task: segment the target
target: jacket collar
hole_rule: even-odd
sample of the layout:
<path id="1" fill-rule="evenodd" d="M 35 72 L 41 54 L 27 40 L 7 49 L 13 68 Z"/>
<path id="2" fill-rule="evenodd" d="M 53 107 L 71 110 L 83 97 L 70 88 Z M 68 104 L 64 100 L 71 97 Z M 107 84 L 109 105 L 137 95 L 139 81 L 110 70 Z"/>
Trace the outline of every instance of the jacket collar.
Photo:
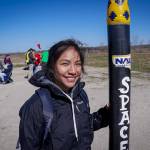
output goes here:
<path id="1" fill-rule="evenodd" d="M 38 87 L 48 88 L 53 94 L 57 96 L 66 97 L 63 93 L 65 92 L 63 91 L 62 90 L 62 89 L 52 81 L 46 77 L 44 72 L 42 71 L 40 71 L 38 72 L 32 76 L 29 80 L 29 84 L 30 83 L 35 86 Z M 82 89 L 84 88 L 85 84 L 84 82 L 80 82 L 80 79 L 69 93 L 65 93 L 67 94 L 74 99 L 74 98 L 78 96 Z"/>

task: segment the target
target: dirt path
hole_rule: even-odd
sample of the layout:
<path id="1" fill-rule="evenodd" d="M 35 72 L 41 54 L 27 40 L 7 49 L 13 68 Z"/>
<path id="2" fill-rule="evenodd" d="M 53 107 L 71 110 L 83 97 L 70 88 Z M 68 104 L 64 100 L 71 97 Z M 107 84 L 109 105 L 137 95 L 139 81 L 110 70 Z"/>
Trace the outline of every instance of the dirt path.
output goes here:
<path id="1" fill-rule="evenodd" d="M 34 91 L 35 87 L 31 86 L 24 77 L 25 72 L 20 68 L 15 68 L 13 72 L 13 76 L 14 82 L 10 84 L 4 85 L 0 85 L 0 143 L 0 150 L 11 150 L 15 149 L 15 145 L 17 140 L 18 132 L 19 119 L 18 114 L 20 107 L 24 102 Z M 141 78 L 133 77 L 132 76 L 131 107 L 131 114 L 130 137 L 130 150 L 149 150 L 150 144 L 150 116 L 149 118 L 150 111 L 150 81 L 145 78 L 139 77 Z M 87 67 L 85 72 L 89 73 L 83 77 L 86 82 L 86 86 L 85 88 L 89 96 L 91 108 L 91 112 L 96 111 L 100 107 L 104 106 L 108 101 L 108 76 L 107 69 L 99 68 Z M 109 133 L 108 128 L 99 130 L 95 133 L 95 137 L 94 142 L 92 146 L 92 150 L 108 150 L 108 139 Z"/>

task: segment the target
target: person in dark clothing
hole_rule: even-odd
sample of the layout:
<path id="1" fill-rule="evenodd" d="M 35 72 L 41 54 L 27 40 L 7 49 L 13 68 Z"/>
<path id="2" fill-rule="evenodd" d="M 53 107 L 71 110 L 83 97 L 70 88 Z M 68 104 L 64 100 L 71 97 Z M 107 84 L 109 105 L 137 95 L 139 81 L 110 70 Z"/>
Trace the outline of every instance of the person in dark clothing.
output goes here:
<path id="1" fill-rule="evenodd" d="M 4 83 L 3 84 L 12 82 L 13 80 L 11 78 L 13 67 L 12 61 L 11 60 L 10 55 L 6 55 L 4 59 L 4 67 L 2 64 L 2 69 L 0 73 L 0 82 Z"/>
<path id="2" fill-rule="evenodd" d="M 96 112 L 90 114 L 90 109 L 88 97 L 84 89 L 85 82 L 81 82 L 81 77 L 84 72 L 84 57 L 79 46 L 74 40 L 69 39 L 67 40 L 61 41 L 52 46 L 49 50 L 49 56 L 47 64 L 47 69 L 39 71 L 30 78 L 29 82 L 33 85 L 37 87 L 48 88 L 50 95 L 49 99 L 53 105 L 53 117 L 52 121 L 47 138 L 43 144 L 43 135 L 44 129 L 42 105 L 39 95 L 35 92 L 25 103 L 21 108 L 19 114 L 21 118 L 19 128 L 19 135 L 21 150 L 91 150 L 91 146 L 93 139 L 94 135 L 94 131 L 104 127 L 108 126 L 109 122 L 109 108 L 107 105 Z"/>

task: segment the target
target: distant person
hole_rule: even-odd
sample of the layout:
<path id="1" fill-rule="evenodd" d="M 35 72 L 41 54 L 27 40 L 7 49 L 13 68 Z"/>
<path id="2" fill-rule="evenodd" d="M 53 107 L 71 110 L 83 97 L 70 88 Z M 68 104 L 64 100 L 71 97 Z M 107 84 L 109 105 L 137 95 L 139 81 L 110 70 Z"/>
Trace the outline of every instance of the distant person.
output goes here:
<path id="1" fill-rule="evenodd" d="M 48 55 L 49 55 L 47 50 L 46 50 L 42 52 L 42 58 L 41 62 L 42 68 L 43 70 L 45 68 L 48 61 Z"/>
<path id="2" fill-rule="evenodd" d="M 40 52 L 36 52 L 35 55 L 34 68 L 34 73 L 35 73 L 41 70 L 41 53 Z"/>
<path id="3" fill-rule="evenodd" d="M 43 118 L 43 106 L 39 95 L 37 91 L 33 94 L 30 98 L 21 108 L 19 114 L 21 118 L 19 128 L 19 139 L 21 146 L 21 150 L 91 150 L 91 143 L 92 145 L 94 131 L 104 127 L 108 126 L 109 122 L 109 108 L 106 104 L 106 106 L 97 110 L 99 111 L 92 113 L 90 113 L 89 99 L 84 89 L 85 82 L 81 82 L 82 73 L 84 73 L 84 57 L 82 53 L 80 48 L 76 42 L 68 39 L 68 40 L 61 41 L 52 46 L 49 51 L 49 55 L 47 65 L 47 70 L 43 70 L 35 74 L 30 78 L 29 82 L 35 86 L 40 87 L 40 90 L 44 89 L 50 94 L 43 93 L 42 95 L 48 103 L 47 108 L 53 110 L 51 117 L 53 117 L 48 127 Z M 49 131 L 46 137 L 45 135 L 45 131 Z M 49 113 L 44 112 L 49 116 Z"/>
<path id="4" fill-rule="evenodd" d="M 27 75 L 24 77 L 26 78 L 30 78 L 33 74 L 34 69 L 35 55 L 35 50 L 31 48 L 26 52 L 25 57 L 26 55 L 25 59 L 26 65 L 27 65 L 29 69 L 28 68 Z"/>
<path id="5" fill-rule="evenodd" d="M 13 81 L 11 78 L 13 67 L 12 61 L 11 60 L 10 55 L 5 55 L 4 61 L 4 65 L 2 71 L 0 73 L 0 79 L 1 83 L 5 83 L 3 84 L 8 83 Z"/>

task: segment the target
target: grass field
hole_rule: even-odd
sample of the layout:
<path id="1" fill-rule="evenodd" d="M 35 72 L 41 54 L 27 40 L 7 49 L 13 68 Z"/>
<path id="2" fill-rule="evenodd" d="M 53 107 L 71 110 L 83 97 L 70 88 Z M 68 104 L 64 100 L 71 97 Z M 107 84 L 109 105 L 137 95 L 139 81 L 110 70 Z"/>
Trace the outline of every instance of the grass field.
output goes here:
<path id="1" fill-rule="evenodd" d="M 133 52 L 132 54 L 131 52 L 131 57 L 132 65 L 131 63 L 132 71 L 134 71 L 146 72 L 150 73 L 150 53 L 146 52 L 148 53 L 139 53 Z M 104 52 L 100 52 L 98 53 L 92 53 L 86 54 L 86 64 L 90 66 L 101 67 L 108 67 L 108 53 Z"/>
<path id="2" fill-rule="evenodd" d="M 132 68 L 132 72 L 133 71 L 145 72 L 150 73 L 150 53 L 149 51 L 143 52 L 145 53 L 139 52 L 135 52 L 135 51 L 131 53 Z M 90 52 L 85 54 L 85 64 L 90 66 L 99 67 L 108 67 L 108 54 L 105 50 L 104 52 L 92 52 L 92 53 Z M 14 64 L 14 66 L 19 67 L 24 65 L 25 59 L 25 54 L 23 53 L 20 53 L 16 54 L 11 54 L 11 57 Z M 0 59 L 1 61 L 4 57 L 4 55 L 0 55 Z"/>
<path id="3" fill-rule="evenodd" d="M 150 73 L 150 53 L 132 53 L 131 58 L 132 56 L 132 69 L 136 71 L 145 72 L 146 72 Z"/>

